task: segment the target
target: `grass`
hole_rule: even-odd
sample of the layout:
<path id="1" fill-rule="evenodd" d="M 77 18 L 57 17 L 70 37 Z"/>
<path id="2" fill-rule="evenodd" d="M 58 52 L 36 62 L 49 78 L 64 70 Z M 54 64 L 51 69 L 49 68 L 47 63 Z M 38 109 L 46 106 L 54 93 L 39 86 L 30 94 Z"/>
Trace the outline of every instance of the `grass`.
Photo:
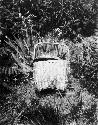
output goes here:
<path id="1" fill-rule="evenodd" d="M 68 84 L 66 88 L 65 95 L 66 96 L 62 96 L 62 94 L 58 89 L 58 92 L 44 97 L 39 97 L 36 93 L 36 89 L 34 86 L 34 81 L 28 77 L 27 76 L 31 74 L 33 70 L 30 66 L 32 62 L 33 56 L 34 55 L 33 50 L 31 51 L 32 46 L 30 49 L 30 45 L 28 42 L 28 38 L 27 41 L 23 41 L 17 40 L 12 44 L 9 40 L 9 45 L 14 49 L 15 47 L 15 53 L 13 50 L 12 56 L 15 60 L 16 64 L 20 67 L 19 68 L 18 70 L 24 74 L 25 74 L 28 83 L 20 82 L 20 85 L 16 86 L 14 92 L 6 97 L 5 102 L 0 107 L 1 112 L 0 113 L 0 124 L 5 125 L 22 125 L 20 124 L 27 125 L 57 125 L 97 125 L 96 121 L 98 120 L 96 114 L 96 107 L 98 107 L 98 105 L 96 101 L 96 97 L 91 93 L 88 90 L 88 88 L 86 88 L 80 83 L 81 77 L 86 79 L 86 74 L 81 71 L 79 68 L 79 72 L 75 71 L 74 72 L 75 67 L 71 68 L 71 74 L 68 78 Z M 97 55 L 98 51 L 97 44 L 97 38 L 95 37 L 92 37 L 88 38 L 82 38 L 81 43 L 71 44 L 71 42 L 65 41 L 66 44 L 69 45 L 70 51 L 70 66 L 73 62 L 77 65 L 78 63 L 80 67 L 87 66 L 93 67 L 93 65 L 97 65 Z M 75 78 L 73 74 L 77 72 L 78 76 L 80 71 L 80 76 L 77 77 L 79 78 Z M 16 50 L 16 46 L 20 47 Z M 86 72 L 88 71 L 85 68 Z M 37 43 L 37 41 L 34 42 Z"/>
<path id="2" fill-rule="evenodd" d="M 35 94 L 33 89 L 33 91 L 31 94 L 30 88 L 28 85 L 23 87 L 22 85 L 20 91 L 18 86 L 16 93 L 14 95 L 10 95 L 6 98 L 6 102 L 4 104 L 3 108 L 1 108 L 2 117 L 0 119 L 0 123 L 6 125 L 6 124 L 11 125 L 19 125 L 21 124 L 26 125 L 30 124 L 30 125 L 34 124 L 35 125 L 57 125 L 67 125 L 65 124 L 71 125 L 72 123 L 77 125 L 79 122 L 79 125 L 83 124 L 87 125 L 94 124 L 96 109 L 96 104 L 94 96 L 89 93 L 88 92 L 85 88 L 84 91 L 79 84 L 77 80 L 75 82 L 76 83 L 72 82 L 70 87 L 66 89 L 68 90 L 67 91 L 64 97 L 59 95 L 59 93 L 43 97 L 37 97 L 36 92 Z M 74 77 L 72 81 L 76 80 L 74 79 Z M 89 113 L 89 117 L 88 115 Z M 51 124 L 50 122 L 51 120 Z"/>

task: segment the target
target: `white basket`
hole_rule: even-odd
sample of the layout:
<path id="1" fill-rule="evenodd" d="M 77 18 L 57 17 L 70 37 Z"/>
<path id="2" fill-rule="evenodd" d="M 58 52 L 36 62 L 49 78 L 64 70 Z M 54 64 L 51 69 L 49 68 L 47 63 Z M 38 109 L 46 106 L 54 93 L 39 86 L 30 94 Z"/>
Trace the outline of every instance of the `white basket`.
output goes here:
<path id="1" fill-rule="evenodd" d="M 57 57 L 54 57 L 54 61 L 52 55 L 51 58 L 49 58 L 49 54 L 48 56 L 44 56 L 50 59 L 47 60 L 48 61 L 41 61 L 41 60 L 36 62 L 35 61 L 33 65 L 34 69 L 34 73 L 33 74 L 35 86 L 38 90 L 45 89 L 50 87 L 52 88 L 56 87 L 58 89 L 64 90 L 66 87 L 68 81 L 68 77 L 67 77 L 69 70 L 69 64 L 68 60 L 63 60 Z"/>

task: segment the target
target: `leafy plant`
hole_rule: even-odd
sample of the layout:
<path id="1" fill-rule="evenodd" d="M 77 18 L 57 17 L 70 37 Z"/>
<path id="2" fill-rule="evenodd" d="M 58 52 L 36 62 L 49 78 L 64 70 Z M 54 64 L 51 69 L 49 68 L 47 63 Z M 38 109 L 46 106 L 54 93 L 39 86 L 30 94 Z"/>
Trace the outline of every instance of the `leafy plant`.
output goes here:
<path id="1" fill-rule="evenodd" d="M 11 37 L 9 38 L 14 39 L 14 37 L 12 36 L 20 37 L 22 38 L 28 35 L 36 35 L 40 34 L 40 36 L 44 36 L 48 33 L 57 28 L 61 28 L 59 29 L 62 30 L 62 34 L 61 37 L 66 38 L 66 37 L 69 38 L 74 39 L 78 34 L 82 34 L 84 36 L 89 36 L 94 33 L 95 23 L 94 17 L 96 13 L 96 11 L 94 7 L 94 0 L 87 1 L 89 2 L 87 4 L 85 0 L 69 0 L 71 1 L 63 0 L 64 1 L 58 0 L 60 1 L 52 0 L 37 0 L 36 2 L 32 0 L 27 0 L 17 1 L 9 0 L 11 1 L 2 0 L 1 3 L 0 11 L 1 13 L 1 30 L 4 36 L 2 38 L 5 39 L 4 37 L 5 36 Z"/>
<path id="2" fill-rule="evenodd" d="M 87 88 L 89 92 L 90 92 L 96 95 L 97 96 L 98 96 L 97 91 L 97 85 L 98 87 L 97 78 L 97 74 L 98 68 L 97 70 L 98 60 L 97 54 L 98 52 L 98 44 L 97 42 L 98 38 L 95 36 L 90 36 L 92 37 L 83 38 L 81 39 L 81 43 L 77 43 L 72 47 L 71 52 L 71 68 L 73 69 L 72 72 L 74 73 L 72 73 L 74 77 L 80 79 L 81 84 L 82 86 Z"/>
<path id="3" fill-rule="evenodd" d="M 23 124 L 39 124 L 43 123 L 48 124 L 47 122 L 39 118 L 40 116 L 41 118 L 45 117 L 45 120 L 52 119 L 51 115 L 56 117 L 56 122 L 60 117 L 62 124 L 67 124 L 66 121 L 68 120 L 75 123 L 78 122 L 78 124 L 88 124 L 91 122 L 87 116 L 88 111 L 92 113 L 91 120 L 95 117 L 92 117 L 96 114 L 93 114 L 92 112 L 96 112 L 94 108 L 92 102 L 95 104 L 92 94 L 96 96 L 98 98 L 98 93 L 97 87 L 98 89 L 97 78 L 97 63 L 98 48 L 97 44 L 98 38 L 90 35 L 94 33 L 95 24 L 94 17 L 96 13 L 93 5 L 94 1 L 90 0 L 89 4 L 84 0 L 72 0 L 68 1 L 66 0 L 62 1 L 50 0 L 36 0 L 38 1 L 31 0 L 15 1 L 9 0 L 11 1 L 2 0 L 0 4 L 1 4 L 0 10 L 1 16 L 0 24 L 1 28 L 0 33 L 0 55 L 2 60 L 4 57 L 8 57 L 10 63 L 5 64 L 1 61 L 0 76 L 1 76 L 0 80 L 0 84 L 11 89 L 12 95 L 8 95 L 7 102 L 4 103 L 4 107 L 3 110 L 1 105 L 0 107 L 2 112 L 0 120 L 0 124 L 19 124 L 25 121 L 27 122 Z M 72 70 L 68 83 L 72 87 L 67 88 L 67 92 L 64 98 L 60 95 L 55 97 L 48 96 L 45 98 L 38 98 L 38 97 L 33 86 L 31 86 L 33 81 L 32 77 L 33 69 L 32 64 L 34 57 L 34 45 L 40 42 L 47 41 L 47 37 L 46 36 L 48 33 L 52 35 L 52 38 L 50 35 L 48 40 L 60 42 L 62 38 L 64 39 L 63 43 L 69 46 L 70 50 L 70 65 Z M 47 105 L 48 105 L 50 116 L 48 118 L 42 114 L 47 113 Z M 84 93 L 83 88 L 86 88 L 89 92 L 85 91 Z M 53 115 L 58 112 L 61 114 Z M 66 106 L 68 99 L 69 99 L 68 105 Z M 35 118 L 35 114 L 37 114 L 37 119 Z M 83 37 L 85 36 L 92 36 L 90 37 Z M 90 95 L 88 92 L 93 93 Z M 84 98 L 86 94 L 87 98 Z M 81 102 L 80 98 L 82 98 L 82 102 Z M 82 107 L 85 108 L 82 111 Z M 74 114 L 74 111 L 76 111 L 76 114 Z M 73 75 L 72 79 L 70 77 Z M 32 115 L 33 119 L 30 117 Z M 68 107 L 68 109 L 65 108 Z"/>

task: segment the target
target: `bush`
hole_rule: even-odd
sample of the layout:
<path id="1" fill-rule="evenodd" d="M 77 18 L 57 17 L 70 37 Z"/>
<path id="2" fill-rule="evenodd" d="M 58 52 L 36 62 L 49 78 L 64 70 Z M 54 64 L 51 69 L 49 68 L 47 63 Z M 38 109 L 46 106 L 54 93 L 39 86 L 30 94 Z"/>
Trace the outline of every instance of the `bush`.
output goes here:
<path id="1" fill-rule="evenodd" d="M 19 4 L 19 1 L 11 1 L 2 0 L 0 9 L 2 18 L 1 19 L 1 28 L 0 35 L 1 39 L 0 48 L 0 58 L 4 60 L 4 55 L 8 57 L 9 61 L 7 65 L 2 63 L 0 70 L 1 70 L 1 77 L 0 81 L 2 85 L 10 89 L 12 94 L 7 94 L 5 98 L 4 106 L 0 105 L 0 123 L 3 124 L 16 124 L 16 125 L 21 123 L 26 124 L 52 124 L 69 124 L 74 123 L 87 125 L 88 124 L 94 123 L 97 121 L 91 121 L 95 119 L 96 107 L 94 98 L 98 96 L 97 72 L 97 68 L 98 42 L 97 44 L 98 38 L 90 35 L 94 32 L 95 23 L 93 17 L 95 15 L 95 11 L 93 5 L 93 1 L 91 0 L 89 5 L 84 2 L 83 0 L 79 1 L 75 0 L 65 1 L 62 4 L 61 1 L 50 0 L 46 2 L 43 0 L 33 1 L 21 1 Z M 47 40 L 47 36 L 49 38 L 50 42 L 53 41 L 61 42 L 63 38 L 63 42 L 70 48 L 70 59 L 71 73 L 69 77 L 68 85 L 65 92 L 58 92 L 58 93 L 40 98 L 36 93 L 36 90 L 33 85 L 32 73 L 33 71 L 32 63 L 34 55 L 33 51 L 35 44 L 41 41 Z M 90 118 L 88 118 L 87 114 L 92 114 Z M 52 123 L 48 123 L 50 119 Z M 91 36 L 89 37 L 83 37 L 85 36 Z M 49 117 L 47 113 L 50 113 Z M 37 115 L 37 118 L 34 116 Z"/>
<path id="2" fill-rule="evenodd" d="M 2 41 L 7 38 L 4 37 L 7 36 L 11 39 L 14 39 L 14 36 L 18 38 L 23 38 L 28 36 L 28 34 L 31 35 L 37 35 L 44 36 L 50 32 L 52 32 L 54 29 L 59 28 L 62 32 L 61 38 L 68 38 L 73 39 L 79 34 L 83 35 L 84 36 L 90 36 L 94 33 L 95 25 L 95 15 L 96 13 L 93 0 L 88 1 L 88 3 L 87 4 L 85 0 L 74 0 L 66 1 L 68 0 L 63 0 L 63 2 L 62 4 L 61 0 L 58 1 L 54 0 L 45 1 L 47 0 L 37 0 L 36 2 L 33 0 L 29 0 L 17 1 L 9 0 L 11 1 L 2 0 L 1 3 L 1 9 L 0 7 L 1 15 L 1 21 L 0 19 L 1 24 L 0 25 L 1 25 Z"/>
<path id="3" fill-rule="evenodd" d="M 98 68 L 97 70 L 98 60 L 98 44 L 97 42 L 98 38 L 96 36 L 90 36 L 92 37 L 83 38 L 81 41 L 81 43 L 77 43 L 74 45 L 72 50 L 71 51 L 71 68 L 73 69 L 72 72 L 74 73 L 72 73 L 74 77 L 80 79 L 81 84 L 82 86 L 87 88 L 90 93 L 92 93 L 98 97 L 97 88 L 98 84 L 97 81 L 98 77 L 97 79 L 97 74 Z"/>

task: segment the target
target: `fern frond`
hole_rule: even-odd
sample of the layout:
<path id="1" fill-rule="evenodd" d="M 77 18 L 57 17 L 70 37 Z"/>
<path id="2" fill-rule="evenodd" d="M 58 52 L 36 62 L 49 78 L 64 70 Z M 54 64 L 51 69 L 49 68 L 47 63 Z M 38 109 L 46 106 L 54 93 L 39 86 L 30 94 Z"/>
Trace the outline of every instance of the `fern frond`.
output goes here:
<path id="1" fill-rule="evenodd" d="M 18 47 L 20 48 L 23 53 L 25 53 L 25 48 L 22 40 L 20 39 L 15 38 L 16 41 L 13 42 L 17 43 Z"/>
<path id="2" fill-rule="evenodd" d="M 18 74 L 19 72 L 17 67 L 11 66 L 13 67 L 0 67 L 0 74 L 10 75 L 9 76 L 12 74 Z"/>
<path id="3" fill-rule="evenodd" d="M 32 63 L 33 61 L 34 57 L 33 59 L 34 54 L 33 50 L 34 52 L 34 45 L 31 44 L 35 44 L 37 41 L 38 40 L 32 41 L 32 43 L 30 43 L 31 41 L 31 37 L 29 35 L 28 38 L 24 38 L 23 40 L 21 39 L 14 38 L 16 39 L 12 41 L 13 40 L 8 39 L 8 41 L 5 41 L 10 48 L 12 48 L 11 53 L 12 57 L 17 65 L 18 65 L 18 69 L 17 69 L 18 71 L 23 73 L 24 74 L 29 73 L 27 72 L 31 72 L 33 71 L 31 66 L 30 68 L 31 61 Z M 33 40 L 33 37 L 32 38 Z"/>
<path id="4" fill-rule="evenodd" d="M 21 67 L 21 60 L 20 62 L 19 58 L 17 58 L 15 54 L 12 53 L 12 56 L 20 67 Z"/>

